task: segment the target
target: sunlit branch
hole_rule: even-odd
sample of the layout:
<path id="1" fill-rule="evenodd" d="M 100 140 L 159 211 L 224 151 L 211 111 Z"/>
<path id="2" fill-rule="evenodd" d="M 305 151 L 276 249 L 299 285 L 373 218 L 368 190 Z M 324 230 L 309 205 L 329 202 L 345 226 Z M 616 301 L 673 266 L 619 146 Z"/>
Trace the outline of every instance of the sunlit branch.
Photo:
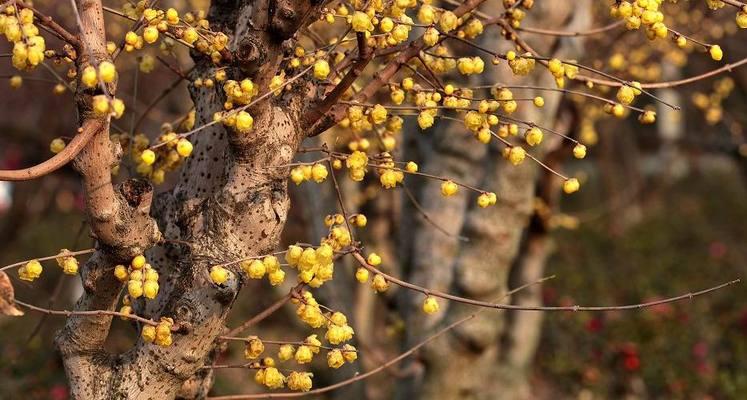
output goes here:
<path id="1" fill-rule="evenodd" d="M 383 371 L 408 357 L 424 346 L 458 326 L 463 324 L 473 319 L 482 312 L 487 310 L 483 308 L 474 313 L 456 321 L 444 327 L 396 357 L 367 372 L 359 374 L 337 383 L 324 387 L 304 392 L 271 393 L 210 397 L 211 400 L 235 400 L 273 398 L 295 398 L 321 394 L 335 390 L 365 379 L 378 373 Z M 507 298 L 520 291 L 553 278 L 554 277 L 547 277 L 521 286 L 506 293 L 497 300 L 499 300 Z"/>
<path id="2" fill-rule="evenodd" d="M 20 266 L 24 265 L 33 260 L 40 261 L 46 261 L 55 259 L 60 257 L 67 256 L 75 256 L 79 255 L 90 254 L 97 250 L 93 248 L 89 248 L 91 249 L 87 249 L 69 252 L 62 253 L 58 253 L 54 255 L 22 261 L 7 265 L 1 268 L 0 267 L 0 272 L 11 268 Z"/>
<path id="3" fill-rule="evenodd" d="M 402 287 L 428 295 L 470 305 L 489 308 L 507 310 L 530 311 L 585 311 L 602 312 L 611 311 L 634 310 L 690 299 L 715 291 L 740 282 L 740 279 L 733 280 L 702 290 L 681 295 L 649 302 L 615 306 L 582 306 L 578 305 L 568 306 L 520 306 L 509 304 L 494 303 L 470 299 L 422 287 L 394 277 L 383 272 L 368 263 L 359 252 L 351 253 L 357 262 L 364 268 L 375 274 L 380 274 L 388 281 Z"/>
<path id="4" fill-rule="evenodd" d="M 536 51 L 513 30 L 509 23 L 502 19 L 498 19 L 496 23 L 509 33 L 513 41 L 520 47 L 532 54 L 539 62 L 547 67 L 548 62 L 551 58 L 539 55 Z M 626 85 L 631 87 L 631 83 L 607 73 L 588 66 L 570 61 L 563 61 L 563 63 L 603 76 L 610 80 L 617 82 L 619 86 Z M 643 93 L 669 107 L 675 110 L 679 110 L 680 107 L 670 104 L 659 97 L 644 89 L 647 87 L 643 84 L 640 89 Z M 582 75 L 574 77 L 574 80 L 583 82 Z M 604 84 L 594 78 L 586 77 L 598 84 Z"/>
<path id="5" fill-rule="evenodd" d="M 19 181 L 30 180 L 38 178 L 53 172 L 62 167 L 75 158 L 91 140 L 95 135 L 103 126 L 105 122 L 98 120 L 92 120 L 87 124 L 79 128 L 78 132 L 63 150 L 44 162 L 28 168 L 13 170 L 0 170 L 0 181 Z"/>
<path id="6" fill-rule="evenodd" d="M 56 315 L 69 317 L 74 315 L 77 316 L 88 316 L 92 317 L 101 316 L 111 316 L 134 320 L 148 325 L 157 326 L 158 322 L 132 314 L 128 314 L 114 311 L 104 310 L 77 311 L 59 310 L 52 310 L 40 307 L 20 301 L 16 299 L 15 303 L 31 310 L 50 315 Z"/>
<path id="7" fill-rule="evenodd" d="M 552 36 L 565 37 L 576 37 L 589 36 L 607 32 L 622 26 L 625 22 L 624 20 L 620 20 L 601 27 L 577 31 L 563 31 L 546 29 L 531 27 L 519 27 L 515 30 L 529 33 Z"/>

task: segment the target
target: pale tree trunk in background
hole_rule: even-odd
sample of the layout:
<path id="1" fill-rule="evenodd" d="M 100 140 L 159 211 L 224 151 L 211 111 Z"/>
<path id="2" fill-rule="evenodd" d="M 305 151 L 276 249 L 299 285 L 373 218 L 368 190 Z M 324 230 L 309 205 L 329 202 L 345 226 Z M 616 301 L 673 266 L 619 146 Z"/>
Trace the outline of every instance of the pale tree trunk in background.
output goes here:
<path id="1" fill-rule="evenodd" d="M 655 170 L 663 171 L 676 177 L 686 172 L 687 162 L 682 155 L 678 147 L 678 143 L 684 134 L 685 122 L 683 113 L 661 104 L 657 104 L 657 122 L 656 127 L 661 142 L 658 154 L 653 155 L 653 159 L 648 163 L 656 163 Z M 657 95 L 669 104 L 680 104 L 684 105 L 683 99 L 679 92 L 673 88 L 664 88 L 657 90 Z M 664 81 L 672 81 L 680 79 L 681 75 L 679 69 L 673 65 L 668 63 L 662 63 L 662 75 L 661 79 Z"/>
<path id="2" fill-rule="evenodd" d="M 512 167 L 502 158 L 499 147 L 479 148 L 474 139 L 465 135 L 463 125 L 444 131 L 430 132 L 432 147 L 424 153 L 423 170 L 494 191 L 498 194 L 498 205 L 482 210 L 474 204 L 475 195 L 461 191 L 459 195 L 446 199 L 440 195 L 440 181 L 423 182 L 419 197 L 429 215 L 453 234 L 461 234 L 469 238 L 469 242 L 463 243 L 436 230 L 428 223 L 416 218 L 411 232 L 407 233 L 414 241 L 403 259 L 409 268 L 408 281 L 430 288 L 458 293 L 466 297 L 489 301 L 498 300 L 507 289 L 510 276 L 515 275 L 519 285 L 524 280 L 533 280 L 543 273 L 545 243 L 531 245 L 522 263 L 517 261 L 517 255 L 533 206 L 539 168 L 528 159 L 519 167 Z M 504 312 L 488 311 L 428 345 L 420 354 L 416 375 L 400 384 L 398 398 L 447 399 L 519 399 L 530 397 L 527 381 L 531 361 L 538 341 L 541 319 L 540 315 L 518 315 L 508 321 Z M 408 293 L 404 301 L 408 347 L 422 340 L 437 325 L 458 319 L 473 312 L 474 308 L 456 303 L 441 303 L 441 310 L 436 316 L 425 316 L 421 310 L 423 295 Z M 590 25 L 591 2 L 579 0 L 572 9 L 565 4 L 538 1 L 525 25 L 570 30 L 582 30 Z M 546 102 L 544 109 L 537 109 L 523 102 L 517 117 L 545 127 L 553 127 L 560 97 L 549 92 L 543 92 Z M 529 42 L 543 55 L 554 54 L 560 58 L 573 59 L 581 55 L 570 39 L 557 40 L 551 37 L 532 37 Z M 511 77 L 507 65 L 502 65 L 498 74 L 487 77 L 487 83 L 521 84 L 554 87 L 553 79 L 541 65 L 531 76 L 518 79 Z M 487 29 L 482 45 L 492 49 L 509 50 L 495 29 Z M 539 287 L 520 297 L 521 304 L 537 304 L 541 303 Z M 546 141 L 532 152 L 540 157 L 559 140 L 546 132 Z M 523 98 L 537 95 L 528 90 L 514 90 L 515 96 Z M 485 8 L 500 9 L 498 2 L 487 2 Z"/>

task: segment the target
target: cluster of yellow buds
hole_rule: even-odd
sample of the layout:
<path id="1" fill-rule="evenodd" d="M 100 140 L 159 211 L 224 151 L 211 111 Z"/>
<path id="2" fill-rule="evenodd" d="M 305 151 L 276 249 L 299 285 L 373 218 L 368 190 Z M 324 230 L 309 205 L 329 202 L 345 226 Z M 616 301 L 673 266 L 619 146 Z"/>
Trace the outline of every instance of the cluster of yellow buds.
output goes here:
<path id="1" fill-rule="evenodd" d="M 554 58 L 549 60 L 547 65 L 548 69 L 555 79 L 556 85 L 560 88 L 565 88 L 565 79 L 566 77 L 572 80 L 575 79 L 578 73 L 579 69 L 577 66 L 571 64 L 565 63 L 558 59 Z"/>
<path id="2" fill-rule="evenodd" d="M 183 160 L 190 156 L 193 150 L 193 144 L 186 138 L 181 136 L 174 131 L 174 127 L 169 123 L 164 123 L 161 128 L 161 133 L 157 139 L 158 146 L 150 148 L 150 139 L 143 133 L 139 133 L 131 137 L 124 133 L 111 135 L 111 140 L 119 142 L 122 147 L 131 149 L 131 157 L 136 163 L 136 172 L 142 176 L 147 177 L 155 184 L 160 184 L 165 180 L 166 172 L 174 171 L 182 164 Z M 177 129 L 182 130 L 190 130 L 194 123 L 194 114 L 190 113 Z"/>
<path id="3" fill-rule="evenodd" d="M 105 60 L 98 65 L 98 69 L 93 66 L 89 65 L 83 68 L 80 77 L 81 83 L 87 88 L 92 88 L 97 86 L 99 82 L 106 83 L 113 83 L 117 78 L 117 73 L 116 68 L 112 62 Z"/>
<path id="4" fill-rule="evenodd" d="M 92 108 L 94 115 L 101 118 L 111 116 L 117 119 L 121 118 L 125 110 L 125 104 L 121 99 L 115 98 L 111 98 L 105 95 L 95 95 L 92 100 Z"/>
<path id="5" fill-rule="evenodd" d="M 491 132 L 490 127 L 499 124 L 499 119 L 496 115 L 492 114 L 489 115 L 479 111 L 468 111 L 464 116 L 464 122 L 467 129 L 473 133 L 476 139 L 485 144 L 489 143 L 491 138 Z M 500 104 L 496 101 L 481 101 L 481 106 L 486 104 L 485 111 L 496 111 Z M 481 111 L 484 107 L 479 107 Z"/>
<path id="6" fill-rule="evenodd" d="M 322 239 L 322 244 L 326 244 L 332 247 L 335 251 L 339 251 L 352 243 L 352 238 L 350 232 L 346 226 L 342 225 L 336 225 L 331 227 L 329 233 L 326 237 Z"/>
<path id="7" fill-rule="evenodd" d="M 480 74 L 484 72 L 484 61 L 478 56 L 473 57 L 462 57 L 457 60 L 457 68 L 460 73 L 464 75 Z"/>
<path id="8" fill-rule="evenodd" d="M 63 272 L 68 275 L 75 275 L 78 273 L 79 265 L 77 259 L 69 254 L 72 253 L 67 249 L 60 249 L 59 255 L 56 259 L 57 264 L 62 268 Z"/>
<path id="9" fill-rule="evenodd" d="M 451 71 L 457 67 L 457 60 L 452 57 L 448 48 L 444 46 L 440 45 L 432 49 L 432 51 L 423 54 L 423 60 L 428 67 L 429 68 L 436 73 L 441 74 Z"/>
<path id="10" fill-rule="evenodd" d="M 346 160 L 346 165 L 349 170 L 349 175 L 351 179 L 358 182 L 362 181 L 364 177 L 366 172 L 366 168 L 368 164 L 368 157 L 365 152 L 356 150 L 349 155 Z"/>
<path id="11" fill-rule="evenodd" d="M 625 105 L 630 105 L 634 100 L 636 96 L 641 94 L 641 84 L 638 82 L 632 82 L 630 86 L 628 85 L 624 85 L 619 88 L 616 97 L 619 102 Z"/>
<path id="12" fill-rule="evenodd" d="M 614 103 L 606 103 L 603 107 L 603 111 L 608 114 L 610 114 L 618 118 L 624 118 L 627 114 L 625 107 L 621 104 L 617 103 L 613 104 Z"/>
<path id="13" fill-rule="evenodd" d="M 34 15 L 32 9 L 24 8 L 19 10 L 13 5 L 8 5 L 0 15 L 0 31 L 13 46 L 11 61 L 14 67 L 20 70 L 31 70 L 44 61 L 46 48 L 45 41 L 43 37 L 39 35 L 39 29 L 34 23 Z"/>
<path id="14" fill-rule="evenodd" d="M 520 3 L 521 8 L 515 6 L 517 0 L 503 0 L 503 4 L 505 9 L 507 10 L 506 14 L 510 24 L 514 28 L 520 28 L 521 22 L 526 16 L 526 12 L 520 8 L 528 10 L 532 8 L 534 4 L 534 0 L 525 0 Z"/>
<path id="15" fill-rule="evenodd" d="M 318 328 L 324 325 L 325 321 L 324 315 L 317 301 L 309 291 L 305 291 L 302 296 L 303 300 L 295 299 L 297 298 L 292 299 L 293 303 L 297 304 L 296 315 L 304 322 L 313 328 Z"/>
<path id="16" fill-rule="evenodd" d="M 232 109 L 236 105 L 246 105 L 250 103 L 254 96 L 258 94 L 260 88 L 249 79 L 243 79 L 242 81 L 228 80 L 223 84 L 223 90 L 227 98 L 224 108 L 228 110 Z"/>
<path id="17" fill-rule="evenodd" d="M 647 37 L 652 40 L 656 38 L 667 38 L 669 31 L 664 21 L 664 14 L 659 10 L 663 0 L 636 0 L 634 1 L 621 1 L 612 5 L 610 9 L 610 15 L 615 18 L 625 21 L 626 28 L 630 30 L 635 30 L 643 26 Z M 686 38 L 679 36 L 675 36 L 677 43 L 682 48 L 686 43 Z"/>
<path id="18" fill-rule="evenodd" d="M 380 48 L 385 48 L 397 45 L 407 40 L 414 21 L 403 10 L 416 6 L 417 2 L 393 2 L 386 10 L 384 2 L 375 2 L 371 4 L 353 4 L 354 9 L 352 13 L 345 4 L 340 4 L 334 12 L 328 11 L 322 16 L 327 22 L 334 23 L 336 17 L 343 17 L 351 27 L 353 31 L 365 34 L 370 46 Z M 377 27 L 381 33 L 373 37 L 371 35 Z"/>
<path id="19" fill-rule="evenodd" d="M 285 258 L 290 266 L 298 269 L 298 279 L 302 282 L 307 283 L 312 287 L 319 287 L 326 282 L 333 278 L 334 270 L 334 261 L 333 263 L 334 250 L 333 246 L 324 241 L 321 245 L 315 249 L 310 247 L 304 249 L 299 246 L 293 245 L 288 248 Z"/>
<path id="20" fill-rule="evenodd" d="M 346 316 L 340 312 L 335 312 L 328 318 L 327 331 L 324 338 L 331 344 L 336 345 L 346 342 L 352 339 L 354 332 L 353 328 L 348 325 Z"/>
<path id="21" fill-rule="evenodd" d="M 388 17 L 382 18 L 381 22 L 379 25 L 380 30 L 387 34 L 377 39 L 377 47 L 382 48 L 390 47 L 404 42 L 409 38 L 409 34 L 412 28 L 413 20 L 407 15 L 404 14 L 394 19 Z"/>
<path id="22" fill-rule="evenodd" d="M 214 120 L 222 122 L 225 126 L 234 128 L 237 133 L 246 134 L 252 130 L 254 123 L 254 119 L 252 115 L 245 111 L 242 110 L 238 111 L 218 112 L 214 114 Z"/>
<path id="23" fill-rule="evenodd" d="M 39 277 L 43 270 L 41 263 L 37 260 L 31 260 L 22 266 L 18 269 L 19 279 L 26 281 L 32 281 Z"/>
<path id="24" fill-rule="evenodd" d="M 379 173 L 381 186 L 386 189 L 395 188 L 399 182 L 400 185 L 404 179 L 404 172 L 395 168 L 395 164 L 390 153 L 381 153 L 381 161 L 379 162 L 377 172 Z"/>
<path id="25" fill-rule="evenodd" d="M 322 343 L 317 337 L 317 335 L 310 335 L 299 345 L 297 349 L 291 344 L 283 344 L 278 351 L 278 358 L 282 361 L 287 361 L 293 359 L 299 364 L 307 364 L 314 360 L 314 355 L 319 354 Z M 359 357 L 356 348 L 349 344 L 345 344 L 340 348 L 330 349 L 327 355 L 327 364 L 332 368 L 339 368 L 346 362 L 353 362 Z M 289 380 L 288 387 L 292 390 L 300 390 L 304 391 L 311 388 L 311 374 L 301 378 L 305 381 L 292 385 Z M 264 349 L 264 346 L 257 345 L 257 349 L 251 352 L 251 359 L 258 357 Z M 347 326 L 344 316 L 340 317 L 341 314 L 336 313 L 329 317 L 342 321 Z M 250 337 L 251 341 L 261 343 L 260 339 L 255 337 Z M 271 359 L 270 357 L 266 357 L 263 361 L 266 365 L 266 360 Z M 275 366 L 273 361 L 271 366 Z M 290 379 L 293 374 L 288 377 Z"/>
<path id="26" fill-rule="evenodd" d="M 486 208 L 490 206 L 495 205 L 497 201 L 497 197 L 495 193 L 493 192 L 485 192 L 480 194 L 477 198 L 477 202 L 478 206 L 482 208 Z"/>
<path id="27" fill-rule="evenodd" d="M 138 255 L 131 260 L 129 267 L 122 265 L 115 266 L 114 271 L 115 277 L 122 282 L 127 282 L 127 287 L 130 298 L 135 299 L 143 296 L 149 299 L 154 299 L 157 295 L 159 290 L 159 286 L 158 282 L 159 276 L 158 272 L 149 264 L 143 255 Z"/>
<path id="28" fill-rule="evenodd" d="M 526 150 L 520 146 L 513 146 L 509 147 L 505 147 L 503 151 L 503 155 L 512 165 L 516 166 L 522 163 L 526 156 Z"/>
<path id="29" fill-rule="evenodd" d="M 610 7 L 610 15 L 614 18 L 624 20 L 628 29 L 632 30 L 639 29 L 642 24 L 651 30 L 654 30 L 654 25 L 658 23 L 663 25 L 664 17 L 663 13 L 659 9 L 661 4 L 661 0 L 636 0 L 632 2 L 626 1 L 617 2 Z M 663 34 L 666 36 L 666 29 Z M 656 37 L 656 32 L 653 33 Z"/>
<path id="30" fill-rule="evenodd" d="M 525 76 L 532 72 L 536 64 L 535 59 L 531 57 L 531 53 L 526 53 L 517 57 L 514 51 L 509 51 L 506 56 L 509 66 L 514 74 L 518 76 Z"/>
<path id="31" fill-rule="evenodd" d="M 316 334 L 312 334 L 305 339 L 302 345 L 299 346 L 295 353 L 294 358 L 297 363 L 302 364 L 310 363 L 313 359 L 314 355 L 320 352 L 321 341 L 318 339 Z"/>
<path id="32" fill-rule="evenodd" d="M 416 105 L 424 108 L 418 115 L 417 120 L 419 127 L 424 130 L 430 128 L 435 123 L 435 119 L 438 115 L 437 102 L 429 97 L 440 95 L 439 93 L 427 93 L 420 92 L 416 98 Z"/>
<path id="33" fill-rule="evenodd" d="M 517 110 L 518 104 L 514 98 L 511 90 L 507 88 L 495 87 L 491 89 L 491 94 L 499 103 L 503 111 L 507 114 L 511 114 Z"/>
<path id="34" fill-rule="evenodd" d="M 171 330 L 174 324 L 173 319 L 166 317 L 162 317 L 156 326 L 148 325 L 143 326 L 141 333 L 141 336 L 144 341 L 148 343 L 154 343 L 160 346 L 166 347 L 171 345 L 173 341 Z"/>
<path id="35" fill-rule="evenodd" d="M 308 372 L 304 372 L 292 371 L 287 378 L 287 385 L 288 389 L 296 391 L 307 392 L 312 388 L 312 380 L 313 374 Z"/>
<path id="36" fill-rule="evenodd" d="M 423 39 L 424 43 L 428 46 L 433 46 L 437 44 L 440 39 L 440 35 L 439 31 L 435 28 L 431 27 L 427 29 L 426 30 L 423 35 Z"/>
<path id="37" fill-rule="evenodd" d="M 464 37 L 469 39 L 473 39 L 482 34 L 484 30 L 482 22 L 478 18 L 474 18 L 469 20 L 469 22 L 464 26 L 463 31 Z M 461 31 L 456 34 L 461 37 Z"/>
<path id="38" fill-rule="evenodd" d="M 228 43 L 228 36 L 221 32 L 212 32 L 204 10 L 196 13 L 185 13 L 181 17 L 176 9 L 170 8 L 165 10 L 161 9 L 150 8 L 147 1 L 141 0 L 135 4 L 125 3 L 122 9 L 124 14 L 131 18 L 136 19 L 142 18 L 145 22 L 141 35 L 130 30 L 125 36 L 125 50 L 129 52 L 143 48 L 145 43 L 151 44 L 156 42 L 163 36 L 170 36 L 162 40 L 161 49 L 167 49 L 173 45 L 173 41 L 177 39 L 193 47 L 199 52 L 209 55 L 214 63 L 219 63 L 222 58 L 221 52 L 225 49 Z"/>
<path id="39" fill-rule="evenodd" d="M 378 293 L 386 291 L 389 287 L 389 283 L 382 274 L 376 273 L 376 274 L 371 282 L 371 287 Z M 357 269 L 355 276 L 360 283 L 366 283 L 369 279 L 370 273 L 368 269 L 369 268 L 361 267 Z M 366 260 L 367 264 L 377 268 L 382 262 L 381 257 L 375 253 L 370 253 Z"/>
<path id="40" fill-rule="evenodd" d="M 325 181 L 329 173 L 327 167 L 323 164 L 319 163 L 315 163 L 312 165 L 306 165 L 295 167 L 291 169 L 290 176 L 291 179 L 297 186 L 306 181 L 312 180 L 317 183 L 321 183 Z"/>
<path id="41" fill-rule="evenodd" d="M 255 259 L 243 260 L 241 263 L 241 267 L 250 279 L 262 279 L 267 274 L 268 280 L 273 287 L 283 283 L 286 275 L 285 271 L 280 268 L 280 263 L 276 256 L 269 255 L 261 259 Z"/>
<path id="42" fill-rule="evenodd" d="M 517 136 L 519 132 L 519 128 L 517 124 L 513 123 L 509 123 L 511 124 L 503 124 L 499 126 L 497 133 L 498 136 L 502 138 L 506 138 L 510 136 Z"/>
<path id="43" fill-rule="evenodd" d="M 693 104 L 704 113 L 706 122 L 710 125 L 714 125 L 721 121 L 723 117 L 723 109 L 722 104 L 735 88 L 734 80 L 730 77 L 726 77 L 716 80 L 713 84 L 713 90 L 709 93 L 697 92 L 692 95 L 691 99 Z"/>
<path id="44" fill-rule="evenodd" d="M 256 383 L 263 385 L 270 389 L 278 389 L 284 387 L 287 378 L 275 367 L 274 359 L 268 357 L 262 360 L 262 365 L 254 365 L 258 370 L 255 374 L 254 378 Z"/>
<path id="45" fill-rule="evenodd" d="M 370 131 L 376 125 L 382 125 L 387 121 L 388 115 L 386 108 L 378 104 L 365 109 L 363 107 L 355 105 L 349 107 L 347 111 L 347 117 L 340 122 L 340 126 L 344 128 L 350 128 L 353 133 L 357 135 Z"/>
<path id="46" fill-rule="evenodd" d="M 327 352 L 327 363 L 330 368 L 337 369 L 341 367 L 346 362 L 354 362 L 357 358 L 357 351 L 353 345 L 346 344 L 340 349 L 333 349 Z"/>
<path id="47" fill-rule="evenodd" d="M 217 68 L 212 70 L 212 74 L 204 77 L 199 77 L 192 81 L 192 85 L 197 88 L 205 87 L 209 89 L 215 86 L 215 82 L 224 82 L 227 78 L 226 70 L 223 68 Z M 149 56 L 145 55 L 147 56 L 143 56 L 143 60 Z M 141 63 L 141 69 L 142 71 L 142 62 Z"/>

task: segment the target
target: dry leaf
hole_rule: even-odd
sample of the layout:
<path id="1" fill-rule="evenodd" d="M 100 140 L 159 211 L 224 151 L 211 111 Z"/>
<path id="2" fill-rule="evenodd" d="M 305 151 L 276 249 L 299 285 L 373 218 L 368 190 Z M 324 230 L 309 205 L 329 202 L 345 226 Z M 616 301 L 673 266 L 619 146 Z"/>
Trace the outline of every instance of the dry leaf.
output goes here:
<path id="1" fill-rule="evenodd" d="M 20 316 L 24 314 L 22 311 L 15 307 L 14 300 L 14 289 L 7 274 L 3 271 L 0 271 L 0 314 L 12 316 Z"/>

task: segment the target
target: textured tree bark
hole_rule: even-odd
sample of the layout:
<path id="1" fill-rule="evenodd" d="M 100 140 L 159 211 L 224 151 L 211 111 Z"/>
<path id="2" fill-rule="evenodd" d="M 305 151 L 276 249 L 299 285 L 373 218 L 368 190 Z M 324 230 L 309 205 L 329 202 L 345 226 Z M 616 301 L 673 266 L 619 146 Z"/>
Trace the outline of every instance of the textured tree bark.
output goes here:
<path id="1" fill-rule="evenodd" d="M 541 274 L 544 261 L 540 251 L 535 258 L 529 253 L 524 263 L 517 263 L 518 252 L 529 218 L 532 214 L 538 167 L 529 160 L 517 168 L 508 165 L 496 149 L 486 152 L 462 150 L 459 143 L 441 148 L 442 136 L 459 136 L 455 131 L 434 138 L 434 154 L 426 154 L 426 169 L 434 167 L 435 173 L 453 177 L 497 193 L 498 205 L 483 210 L 474 205 L 474 198 L 464 194 L 446 199 L 439 196 L 439 182 L 425 182 L 420 194 L 426 211 L 454 234 L 461 234 L 469 238 L 469 242 L 461 243 L 434 230 L 425 222 L 417 221 L 410 236 L 415 239 L 408 255 L 412 269 L 408 277 L 411 282 L 436 289 L 457 292 L 466 297 L 495 302 L 506 291 L 511 273 L 528 277 Z M 420 354 L 418 374 L 398 387 L 398 398 L 446 399 L 457 398 L 482 399 L 516 399 L 529 397 L 527 381 L 528 367 L 533 356 L 541 320 L 535 317 L 515 319 L 522 331 L 521 335 L 509 325 L 505 314 L 500 312 L 486 312 L 429 345 Z M 421 341 L 435 325 L 456 320 L 475 311 L 471 307 L 456 303 L 442 304 L 442 311 L 436 317 L 424 316 L 421 310 L 423 295 L 409 293 L 404 302 L 408 347 Z M 558 27 L 571 30 L 582 29 L 589 24 L 589 4 L 585 2 L 571 11 L 558 4 L 536 3 L 529 24 Z M 560 96 L 521 90 L 521 98 L 542 94 L 546 100 L 545 107 L 539 110 L 525 107 L 517 118 L 534 122 L 541 126 L 552 127 Z M 554 54 L 565 59 L 575 59 L 575 50 L 572 43 L 544 37 L 536 48 L 543 54 Z M 518 84 L 553 87 L 554 83 L 547 73 L 536 71 L 532 83 L 525 78 Z M 532 152 L 539 157 L 558 139 L 548 134 L 544 143 Z M 508 73 L 490 77 L 490 83 L 511 84 L 513 78 Z M 540 302 L 539 291 L 534 291 L 522 299 L 524 304 Z M 500 38 L 495 35 L 485 47 L 498 49 Z M 461 137 L 462 142 L 472 139 Z M 515 340 L 520 335 L 523 341 Z"/>
<path id="2" fill-rule="evenodd" d="M 308 89 L 302 79 L 294 87 L 281 95 L 259 103 L 250 110 L 255 119 L 255 129 L 248 135 L 237 135 L 220 124 L 212 125 L 195 135 L 193 155 L 183 168 L 180 183 L 171 191 L 157 196 L 151 218 L 152 189 L 148 183 L 132 180 L 115 187 L 111 181 L 110 170 L 122 151 L 109 140 L 108 121 L 89 117 L 91 93 L 80 91 L 78 98 L 83 130 L 96 129 L 95 137 L 76 158 L 75 166 L 83 177 L 89 221 L 99 249 L 84 266 L 81 273 L 85 291 L 76 306 L 76 310 L 112 310 L 117 306 L 122 286 L 113 276 L 113 268 L 146 251 L 147 258 L 160 274 L 161 291 L 156 301 L 135 300 L 134 307 L 149 318 L 172 317 L 175 322 L 172 346 L 162 347 L 140 341 L 125 354 L 111 355 L 102 350 L 111 322 L 111 317 L 71 317 L 57 338 L 74 399 L 140 399 L 205 398 L 212 383 L 212 373 L 199 368 L 213 360 L 217 337 L 223 332 L 226 316 L 242 285 L 242 276 L 237 269 L 233 278 L 221 286 L 213 285 L 208 276 L 209 266 L 234 259 L 270 253 L 278 244 L 288 211 L 287 169 L 277 167 L 290 163 L 305 135 L 299 123 L 303 100 Z M 283 53 L 282 42 L 291 37 L 306 18 L 314 17 L 310 1 L 270 1 L 237 2 L 213 1 L 210 10 L 211 26 L 229 34 L 233 58 L 228 70 L 233 79 L 251 78 L 262 87 L 277 73 Z M 101 2 L 93 0 L 78 0 L 82 24 L 81 29 L 85 51 L 78 68 L 106 59 Z M 197 127 L 213 120 L 214 113 L 223 109 L 224 98 L 221 88 L 190 88 L 195 107 Z M 211 75 L 215 66 L 196 52 L 193 78 Z"/>

